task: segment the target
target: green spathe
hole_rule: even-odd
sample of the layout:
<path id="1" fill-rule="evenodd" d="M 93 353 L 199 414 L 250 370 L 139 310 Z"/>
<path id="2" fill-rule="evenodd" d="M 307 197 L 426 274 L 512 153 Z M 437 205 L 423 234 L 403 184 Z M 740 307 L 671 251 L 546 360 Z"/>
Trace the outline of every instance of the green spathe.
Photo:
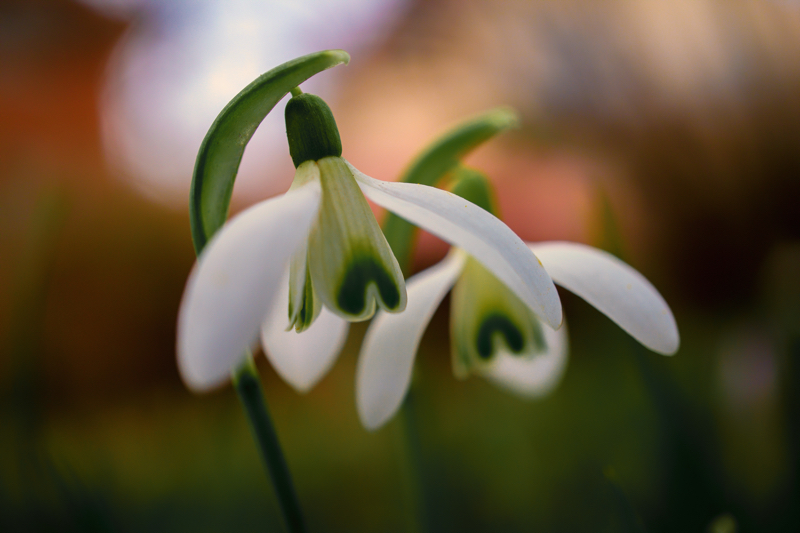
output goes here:
<path id="1" fill-rule="evenodd" d="M 328 105 L 319 97 L 315 95 L 304 93 L 291 98 L 285 107 L 285 118 L 290 155 L 296 168 L 306 161 L 316 161 L 325 157 L 342 155 L 342 146 L 336 122 Z"/>
<path id="2" fill-rule="evenodd" d="M 195 165 L 190 196 L 190 219 L 195 250 L 198 255 L 211 237 L 224 223 L 227 217 L 234 182 L 245 147 L 260 123 L 279 101 L 294 88 L 312 76 L 326 69 L 349 62 L 350 56 L 344 50 L 329 50 L 310 54 L 287 62 L 261 75 L 233 98 L 218 115 L 200 146 Z"/>

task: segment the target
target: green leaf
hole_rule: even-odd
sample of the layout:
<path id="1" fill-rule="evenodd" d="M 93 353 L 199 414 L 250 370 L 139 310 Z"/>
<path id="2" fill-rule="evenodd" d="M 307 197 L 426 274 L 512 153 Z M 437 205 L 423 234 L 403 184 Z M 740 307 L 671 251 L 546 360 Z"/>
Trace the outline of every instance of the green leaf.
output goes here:
<path id="1" fill-rule="evenodd" d="M 498 108 L 466 121 L 445 134 L 415 159 L 401 179 L 406 182 L 435 186 L 443 177 L 460 164 L 461 160 L 474 149 L 501 131 L 518 124 L 517 116 L 513 110 L 506 108 Z M 414 225 L 389 212 L 383 222 L 383 231 L 404 273 L 408 274 L 414 237 L 416 233 Z"/>
<path id="2" fill-rule="evenodd" d="M 258 126 L 279 101 L 294 88 L 315 74 L 339 64 L 348 64 L 350 56 L 342 50 L 328 50 L 307 55 L 285 63 L 261 75 L 234 97 L 218 115 L 200 146 L 195 166 L 190 194 L 190 218 L 193 242 L 198 256 L 211 237 L 224 223 L 227 218 L 232 189 L 244 149 Z"/>

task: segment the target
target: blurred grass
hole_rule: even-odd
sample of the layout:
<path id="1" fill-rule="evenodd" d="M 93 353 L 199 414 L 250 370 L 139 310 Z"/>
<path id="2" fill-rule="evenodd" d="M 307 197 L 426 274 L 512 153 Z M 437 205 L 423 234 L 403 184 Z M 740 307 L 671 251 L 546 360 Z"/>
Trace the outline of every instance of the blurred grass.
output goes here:
<path id="1" fill-rule="evenodd" d="M 602 477 L 603 467 L 612 463 L 639 504 L 655 500 L 653 478 L 658 479 L 657 429 L 631 362 L 614 356 L 613 339 L 604 339 L 604 351 L 588 355 L 579 341 L 564 386 L 549 400 L 525 403 L 479 380 L 456 382 L 449 371 L 449 352 L 431 332 L 420 355 L 423 378 L 423 451 L 435 491 L 435 519 L 441 531 L 501 529 L 520 532 L 543 524 L 569 531 L 610 520 L 612 497 Z M 238 523 L 237 530 L 260 529 L 265 524 L 279 524 L 272 497 L 234 396 L 228 391 L 203 398 L 177 393 L 156 394 L 81 414 L 53 413 L 43 428 L 42 445 L 55 464 L 74 472 L 83 485 L 102 495 L 116 524 L 124 524 L 123 530 L 178 531 L 215 531 Z M 268 398 L 313 531 L 382 531 L 405 522 L 399 471 L 392 427 L 371 435 L 359 426 L 354 408 L 353 381 L 356 342 L 352 340 L 332 375 L 307 397 L 297 397 L 269 371 L 267 377 Z M 430 331 L 446 326 L 446 317 L 437 316 Z M 621 334 L 615 341 L 624 346 L 626 340 Z"/>
<path id="2" fill-rule="evenodd" d="M 419 419 L 420 458 L 433 531 L 629 531 L 633 512 L 650 532 L 705 530 L 714 518 L 729 512 L 743 531 L 792 531 L 796 521 L 796 437 L 794 421 L 792 336 L 781 344 L 785 398 L 772 408 L 773 425 L 744 441 L 736 433 L 754 427 L 747 417 L 728 421 L 719 381 L 719 341 L 729 334 L 733 317 L 703 313 L 670 297 L 684 339 L 678 356 L 667 358 L 645 351 L 600 313 L 569 293 L 562 292 L 572 343 L 571 360 L 563 383 L 550 398 L 532 402 L 520 400 L 478 378 L 455 381 L 450 368 L 446 303 L 428 328 L 418 358 L 419 381 L 415 395 Z M 35 384 L 21 402 L 4 393 L 0 431 L 0 531 L 161 531 L 280 530 L 280 516 L 233 390 L 202 396 L 190 395 L 175 378 L 132 373 L 136 387 L 112 376 L 73 397 L 47 390 L 58 377 L 44 362 L 53 352 L 52 305 L 62 306 L 61 285 L 77 272 L 62 255 L 97 215 L 74 209 L 88 205 L 70 196 L 69 213 L 56 224 L 36 231 L 37 210 L 32 208 L 27 227 L 42 237 L 21 239 L 33 251 L 10 256 L 28 280 L 16 292 L 34 312 L 15 313 L 18 326 L 28 367 L 6 366 L 3 392 L 13 391 L 15 382 Z M 355 325 L 340 361 L 318 387 L 305 397 L 294 394 L 259 357 L 273 416 L 312 531 L 407 531 L 415 504 L 408 496 L 400 420 L 372 435 L 359 426 L 354 403 L 355 360 L 366 325 Z M 765 268 L 764 303 L 746 323 L 759 316 L 778 326 L 773 335 L 793 334 L 797 255 L 790 246 Z M 125 255 L 146 249 L 141 245 L 97 264 L 110 271 L 87 286 L 85 308 L 130 260 Z M 175 237 L 146 216 L 145 237 L 103 229 L 158 251 Z M 184 266 L 178 260 L 157 278 L 136 281 L 157 286 Z M 80 251 L 84 266 L 114 240 L 94 251 Z M 36 414 L 25 427 L 20 417 L 32 409 Z M 144 299 L 139 315 L 156 303 Z M 95 335 L 87 322 L 80 334 Z M 612 483 L 604 473 L 611 467 L 615 473 Z"/>
<path id="3" fill-rule="evenodd" d="M 418 389 L 423 464 L 430 487 L 434 531 L 621 531 L 624 511 L 620 509 L 617 491 L 602 474 L 607 467 L 615 469 L 617 482 L 650 531 L 702 530 L 721 511 L 758 518 L 759 501 L 748 494 L 730 494 L 720 463 L 715 424 L 701 418 L 700 441 L 687 443 L 691 470 L 686 471 L 686 455 L 676 457 L 669 424 L 664 422 L 643 379 L 629 338 L 614 325 L 576 297 L 563 296 L 572 334 L 572 356 L 565 380 L 553 396 L 538 402 L 524 402 L 477 378 L 456 382 L 449 368 L 449 349 L 439 332 L 448 325 L 445 311 L 437 314 L 426 335 L 419 357 L 421 379 Z M 280 529 L 279 514 L 239 407 L 231 390 L 200 397 L 165 387 L 78 412 L 50 405 L 35 443 L 25 443 L 43 464 L 51 464 L 50 479 L 40 480 L 26 496 L 29 512 L 18 519 L 47 516 L 57 523 L 80 523 L 80 513 L 96 514 L 97 531 L 250 531 Z M 263 363 L 268 399 L 312 531 L 405 531 L 410 504 L 405 497 L 398 446 L 398 420 L 373 435 L 359 426 L 354 406 L 353 379 L 357 349 L 364 327 L 356 327 L 335 370 L 309 396 L 296 395 Z M 713 409 L 713 394 L 693 392 L 693 383 L 705 371 L 705 383 L 713 382 L 712 367 L 699 371 L 697 360 L 704 358 L 692 336 L 714 327 L 684 327 L 684 347 L 679 356 L 667 359 L 652 353 L 640 354 L 664 380 L 674 380 L 689 415 L 681 424 L 697 423 L 697 413 Z M 729 508 L 721 509 L 703 485 L 686 485 L 706 476 L 728 500 Z M 5 492 L 3 509 L 17 508 L 20 503 Z M 700 511 L 671 506 L 688 500 Z M 4 442 L 13 429 L 3 424 Z M 756 530 L 789 531 L 780 527 Z"/>

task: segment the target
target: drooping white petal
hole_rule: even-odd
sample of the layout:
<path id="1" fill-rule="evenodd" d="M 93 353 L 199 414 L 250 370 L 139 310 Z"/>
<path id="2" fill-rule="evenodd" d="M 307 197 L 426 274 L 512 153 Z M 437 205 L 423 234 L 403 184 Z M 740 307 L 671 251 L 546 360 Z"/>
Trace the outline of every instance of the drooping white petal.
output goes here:
<path id="1" fill-rule="evenodd" d="M 264 321 L 261 330 L 261 339 L 265 354 L 278 374 L 288 383 L 299 392 L 304 393 L 310 390 L 328 371 L 335 361 L 345 342 L 349 328 L 349 323 L 323 307 L 319 315 L 309 328 L 301 333 L 286 330 L 286 303 L 289 296 L 288 271 L 275 297 L 273 308 Z"/>
<path id="2" fill-rule="evenodd" d="M 605 314 L 637 340 L 650 349 L 665 355 L 675 354 L 679 346 L 679 335 L 676 323 L 670 308 L 652 284 L 637 271 L 619 259 L 601 250 L 577 243 L 559 242 L 530 243 L 530 248 L 540 259 L 555 282 L 579 296 Z"/>
<path id="3" fill-rule="evenodd" d="M 497 355 L 490 365 L 478 370 L 485 378 L 517 394 L 530 398 L 542 397 L 551 392 L 560 382 L 566 368 L 568 357 L 568 339 L 565 325 L 555 331 L 546 325 L 542 325 L 542 330 L 546 347 L 545 351 L 537 353 L 532 357 L 521 357 L 517 354 L 502 352 Z"/>
<path id="4" fill-rule="evenodd" d="M 348 163 L 364 193 L 370 200 L 431 233 L 465 250 L 479 261 L 524 301 L 531 310 L 554 328 L 559 327 L 562 319 L 560 300 L 552 280 L 536 258 L 532 258 L 524 242 L 501 221 L 486 211 L 449 192 L 419 184 L 388 182 L 373 179 L 360 172 Z"/>
<path id="5" fill-rule="evenodd" d="M 178 317 L 177 343 L 178 365 L 182 378 L 191 389 L 198 391 L 210 389 L 226 380 L 232 367 L 243 358 L 245 350 L 253 346 L 263 319 L 270 309 L 289 258 L 302 240 L 307 238 L 308 230 L 317 213 L 321 195 L 318 181 L 313 181 L 304 186 L 251 207 L 228 222 L 211 240 L 199 258 L 187 282 Z"/>
<path id="6" fill-rule="evenodd" d="M 356 399 L 358 412 L 362 423 L 369 431 L 381 426 L 397 411 L 407 391 L 411 379 L 413 362 L 423 333 L 440 302 L 453 285 L 461 270 L 466 258 L 462 252 L 454 250 L 440 263 L 408 279 L 406 283 L 408 294 L 407 306 L 404 312 L 396 314 L 381 312 L 377 313 L 364 338 L 358 363 L 356 377 Z"/>

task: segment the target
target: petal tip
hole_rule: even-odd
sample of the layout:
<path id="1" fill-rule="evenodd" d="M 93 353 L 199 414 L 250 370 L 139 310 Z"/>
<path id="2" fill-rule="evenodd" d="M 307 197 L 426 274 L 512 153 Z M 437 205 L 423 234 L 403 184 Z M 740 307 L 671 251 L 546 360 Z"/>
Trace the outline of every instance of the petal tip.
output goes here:
<path id="1" fill-rule="evenodd" d="M 541 302 L 538 310 L 531 308 L 532 311 L 549 326 L 556 331 L 561 328 L 564 322 L 563 311 L 560 298 L 554 284 L 551 281 L 552 289 L 543 299 L 548 301 Z"/>
<path id="2" fill-rule="evenodd" d="M 378 419 L 374 419 L 366 416 L 366 415 L 359 412 L 359 418 L 363 427 L 367 431 L 372 433 L 375 432 L 382 427 L 382 421 Z"/>
<path id="3" fill-rule="evenodd" d="M 364 368 L 363 359 L 364 361 L 363 353 L 359 360 L 359 364 L 357 368 L 356 383 L 356 404 L 358 415 L 362 425 L 367 431 L 374 432 L 381 428 L 397 411 L 402 401 L 396 402 L 391 398 L 387 398 L 386 391 L 377 389 L 374 387 L 368 387 L 369 378 L 368 373 Z"/>
<path id="4" fill-rule="evenodd" d="M 648 347 L 657 353 L 666 356 L 672 356 L 676 354 L 680 347 L 680 336 L 676 321 L 670 309 L 664 301 L 664 308 L 662 312 L 663 319 L 661 333 L 656 341 L 651 343 L 653 345 Z"/>
<path id="5" fill-rule="evenodd" d="M 333 50 L 328 50 L 326 53 L 331 56 L 338 60 L 340 64 L 347 65 L 349 64 L 351 57 L 349 53 L 341 49 L 335 49 Z"/>
<path id="6" fill-rule="evenodd" d="M 680 340 L 679 335 L 677 330 L 674 331 L 674 336 L 669 339 L 661 349 L 655 351 L 660 354 L 666 356 L 671 356 L 675 355 L 678 351 L 680 347 Z"/>
<path id="7" fill-rule="evenodd" d="M 360 421 L 363 427 L 369 432 L 375 432 L 385 425 L 388 420 L 391 419 L 397 410 L 397 408 L 388 412 L 383 411 L 375 405 L 370 406 L 366 405 L 366 400 L 363 398 L 357 398 L 357 409 Z"/>
<path id="8" fill-rule="evenodd" d="M 559 330 L 564 324 L 563 312 L 559 299 L 556 310 L 551 311 L 549 318 L 549 325 L 555 330 Z"/>
<path id="9" fill-rule="evenodd" d="M 182 357 L 179 353 L 178 362 L 178 368 L 181 379 L 187 388 L 192 392 L 196 394 L 202 394 L 210 392 L 223 386 L 229 381 L 230 376 L 228 372 L 222 373 L 223 374 L 207 372 L 189 363 L 186 357 Z"/>
<path id="10" fill-rule="evenodd" d="M 490 111 L 487 115 L 487 120 L 491 121 L 498 129 L 502 129 L 515 127 L 519 127 L 520 123 L 519 115 L 510 107 L 500 107 Z"/>
<path id="11" fill-rule="evenodd" d="M 638 337 L 634 337 L 643 345 L 652 351 L 665 356 L 672 356 L 676 354 L 680 347 L 680 338 L 678 330 L 673 321 L 672 324 L 659 332 L 654 332 L 654 334 L 648 338 Z"/>
<path id="12" fill-rule="evenodd" d="M 290 380 L 284 377 L 287 383 L 298 393 L 302 395 L 308 394 L 313 387 L 319 382 L 319 379 L 303 382 Z"/>

